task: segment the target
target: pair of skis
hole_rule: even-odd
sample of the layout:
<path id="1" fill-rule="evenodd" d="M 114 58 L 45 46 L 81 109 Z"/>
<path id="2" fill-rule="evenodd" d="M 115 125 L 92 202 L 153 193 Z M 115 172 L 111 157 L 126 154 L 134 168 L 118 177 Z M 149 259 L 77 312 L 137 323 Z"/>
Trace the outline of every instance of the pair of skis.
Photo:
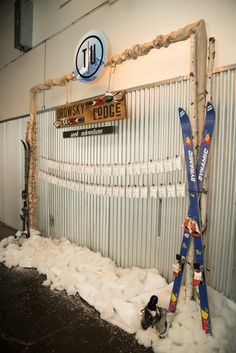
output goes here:
<path id="1" fill-rule="evenodd" d="M 188 215 L 184 222 L 184 230 L 180 253 L 176 255 L 177 264 L 173 265 L 173 273 L 175 277 L 174 283 L 169 305 L 169 312 L 175 312 L 179 295 L 182 278 L 183 273 L 191 238 L 193 238 L 194 246 L 194 286 L 198 288 L 200 301 L 202 325 L 203 329 L 207 334 L 211 335 L 211 326 L 206 284 L 203 249 L 201 231 L 201 225 L 199 207 L 199 195 L 202 190 L 202 186 L 206 168 L 215 120 L 215 112 L 212 104 L 208 102 L 206 110 L 206 117 L 197 165 L 195 167 L 191 125 L 187 113 L 181 108 L 179 108 L 179 114 L 182 131 L 185 157 L 187 175 L 189 191 L 189 206 Z"/>
<path id="2" fill-rule="evenodd" d="M 22 227 L 22 235 L 28 238 L 30 237 L 29 216 L 29 208 L 28 187 L 29 177 L 30 157 L 30 152 L 31 154 L 30 146 L 29 142 L 21 140 L 22 143 L 24 148 L 24 188 L 22 191 L 22 198 L 23 202 L 22 213 L 20 216 L 23 224 Z"/>

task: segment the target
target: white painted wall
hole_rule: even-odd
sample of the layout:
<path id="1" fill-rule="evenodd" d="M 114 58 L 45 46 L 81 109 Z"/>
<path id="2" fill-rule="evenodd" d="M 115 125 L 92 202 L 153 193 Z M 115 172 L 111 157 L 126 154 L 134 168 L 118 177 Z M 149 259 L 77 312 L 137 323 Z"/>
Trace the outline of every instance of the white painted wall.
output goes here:
<path id="1" fill-rule="evenodd" d="M 236 51 L 235 43 L 236 39 L 235 24 L 236 0 L 177 0 L 167 0 L 163 1 L 155 0 L 119 0 L 113 4 L 100 7 L 73 25 L 68 26 L 74 21 L 102 3 L 102 0 L 73 0 L 61 9 L 58 8 L 66 1 L 60 0 L 34 0 L 34 31 L 33 36 L 34 44 L 38 44 L 46 38 L 52 37 L 26 54 L 16 61 L 0 70 L 0 120 L 28 113 L 29 109 L 29 88 L 44 81 L 44 72 L 46 79 L 60 76 L 65 73 L 73 70 L 73 56 L 76 45 L 79 40 L 88 30 L 95 29 L 103 31 L 108 37 L 111 48 L 111 54 L 116 54 L 135 44 L 151 40 L 158 34 L 165 34 L 202 18 L 206 21 L 207 35 L 216 37 L 216 67 L 235 63 Z M 173 44 L 169 49 L 154 50 L 147 56 L 118 66 L 112 78 L 112 84 L 111 89 L 125 88 L 187 74 L 189 70 L 189 41 Z M 70 84 L 67 95 L 65 88 L 55 88 L 45 94 L 41 94 L 38 100 L 39 110 L 44 105 L 48 108 L 56 105 L 65 103 L 67 98 L 72 101 L 103 93 L 107 90 L 109 78 L 109 69 L 107 68 L 101 78 L 90 84 L 83 84 L 77 81 Z M 10 26 L 4 26 L 5 30 L 0 32 L 0 54 L 5 50 L 7 54 L 0 61 L 1 66 L 15 57 L 16 51 L 9 48 L 11 42 L 13 47 L 12 30 Z M 14 2 L 10 0 L 6 13 L 6 17 L 10 16 L 9 6 Z M 0 0 L 0 12 L 2 17 L 1 5 L 8 0 Z M 54 36 L 53 34 L 67 27 L 67 29 Z M 6 41 L 2 41 L 4 36 Z"/>
<path id="2" fill-rule="evenodd" d="M 0 0 L 0 68 L 1 68 L 6 64 L 18 57 L 20 55 L 22 55 L 22 52 L 16 49 L 14 49 L 14 0 Z"/>
<path id="3" fill-rule="evenodd" d="M 66 27 L 98 6 L 106 2 L 106 0 L 72 0 L 67 4 L 61 8 L 62 3 L 63 5 L 68 0 L 33 0 L 34 6 L 34 18 L 33 41 L 34 45 L 36 45 L 44 40 L 50 37 L 61 30 Z"/>

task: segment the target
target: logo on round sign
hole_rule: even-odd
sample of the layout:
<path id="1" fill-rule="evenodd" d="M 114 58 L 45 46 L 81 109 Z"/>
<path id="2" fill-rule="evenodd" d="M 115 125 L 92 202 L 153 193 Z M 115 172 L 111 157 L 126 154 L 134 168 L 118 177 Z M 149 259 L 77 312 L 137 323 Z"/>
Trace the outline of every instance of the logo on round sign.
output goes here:
<path id="1" fill-rule="evenodd" d="M 105 37 L 102 32 L 94 31 L 90 31 L 83 36 L 79 42 L 75 51 L 74 58 L 74 71 L 78 79 L 82 82 L 88 83 L 96 79 L 101 73 L 103 69 L 106 62 L 107 56 L 107 42 Z"/>

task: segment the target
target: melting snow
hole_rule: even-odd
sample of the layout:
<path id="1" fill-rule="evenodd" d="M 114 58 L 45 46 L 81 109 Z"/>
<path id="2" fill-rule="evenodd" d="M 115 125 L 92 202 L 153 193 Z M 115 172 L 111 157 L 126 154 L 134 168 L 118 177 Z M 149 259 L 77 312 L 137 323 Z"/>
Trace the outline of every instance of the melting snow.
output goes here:
<path id="1" fill-rule="evenodd" d="M 60 291 L 65 290 L 70 295 L 74 295 L 77 291 L 81 297 L 100 312 L 101 318 L 117 326 L 130 333 L 135 333 L 137 341 L 147 347 L 151 346 L 154 352 L 163 353 L 209 353 L 213 352 L 224 353 L 231 353 L 236 352 L 236 304 L 209 287 L 208 290 L 213 336 L 208 336 L 202 331 L 199 308 L 196 302 L 185 300 L 184 291 L 182 287 L 176 315 L 165 339 L 160 339 L 155 329 L 151 328 L 143 332 L 140 325 L 141 310 L 148 301 L 151 295 L 156 294 L 159 299 L 159 306 L 167 308 L 173 284 L 168 284 L 155 268 L 143 269 L 135 267 L 125 269 L 117 267 L 111 259 L 104 257 L 98 252 L 93 252 L 86 248 L 78 246 L 65 239 L 58 240 L 42 237 L 35 230 L 30 238 L 16 242 L 13 237 L 4 238 L 0 243 L 0 260 L 9 268 L 17 266 L 28 268 L 36 268 L 39 273 L 46 275 L 46 280 L 42 283 L 51 289 Z"/>

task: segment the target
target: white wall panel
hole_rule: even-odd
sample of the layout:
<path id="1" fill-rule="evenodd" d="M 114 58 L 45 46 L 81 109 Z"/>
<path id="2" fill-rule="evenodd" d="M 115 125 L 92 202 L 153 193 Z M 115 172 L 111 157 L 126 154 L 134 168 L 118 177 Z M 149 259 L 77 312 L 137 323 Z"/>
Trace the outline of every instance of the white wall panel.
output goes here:
<path id="1" fill-rule="evenodd" d="M 21 201 L 21 192 L 24 187 L 24 150 L 20 140 L 25 138 L 26 123 L 27 119 L 24 119 L 11 121 L 0 124 L 0 169 L 1 173 L 0 182 L 0 221 L 2 221 L 6 224 L 17 229 L 21 229 L 22 225 L 20 218 L 21 209 L 23 205 Z"/>
<path id="2" fill-rule="evenodd" d="M 0 121 L 5 119 L 27 114 L 29 114 L 29 89 L 33 86 L 44 81 L 44 68 L 42 64 L 44 59 L 44 47 L 40 46 L 21 57 L 15 62 L 0 71 Z M 42 107 L 42 101 L 43 95 L 39 95 L 37 101 L 39 109 Z"/>
<path id="3" fill-rule="evenodd" d="M 33 40 L 33 44 L 36 45 L 44 40 L 49 37 L 62 30 L 72 23 L 103 3 L 105 3 L 105 0 L 77 0 L 69 1 L 66 5 L 66 1 L 44 0 L 33 0 L 34 8 L 34 30 L 33 28 L 34 35 Z M 60 6 L 64 4 L 65 6 Z"/>
<path id="4" fill-rule="evenodd" d="M 235 229 L 236 225 L 236 183 L 235 179 L 236 165 L 236 124 L 235 120 L 236 110 L 236 70 L 230 70 L 215 74 L 213 83 L 214 95 L 213 103 L 216 109 L 216 126 L 213 141 L 213 147 L 211 155 L 209 206 L 208 243 L 207 249 L 208 257 L 208 263 L 211 270 L 210 275 L 211 284 L 219 290 L 226 293 L 234 293 L 234 299 L 236 299 L 236 287 L 235 289 L 236 267 L 235 253 L 236 237 Z"/>
<path id="5" fill-rule="evenodd" d="M 0 68 L 12 60 L 13 60 L 23 54 L 20 50 L 14 48 L 14 10 L 13 12 L 14 6 L 14 0 L 1 0 L 0 3 L 0 50 L 1 54 L 0 59 Z"/>
<path id="6" fill-rule="evenodd" d="M 19 59 L 0 70 L 0 120 L 29 113 L 29 90 L 31 86 L 41 83 L 46 79 L 58 77 L 73 70 L 73 59 L 74 51 L 79 40 L 86 32 L 92 29 L 103 31 L 107 36 L 110 43 L 112 56 L 117 54 L 137 43 L 143 43 L 151 40 L 160 34 L 165 34 L 203 18 L 206 22 L 207 34 L 216 38 L 216 67 L 235 63 L 236 50 L 232 43 L 235 43 L 235 18 L 236 2 L 232 0 L 221 1 L 221 0 L 196 1 L 182 0 L 177 1 L 167 0 L 163 2 L 155 0 L 120 0 L 111 5 L 100 7 L 95 11 L 71 25 L 72 22 L 103 2 L 102 0 L 74 0 L 70 2 L 59 11 L 59 7 L 64 1 L 46 0 L 34 0 L 34 31 L 33 35 L 35 44 L 42 40 L 46 41 L 25 54 Z M 184 41 L 159 50 L 152 50 L 149 55 L 131 60 L 117 67 L 112 79 L 111 89 L 118 89 L 132 87 L 189 73 L 189 41 Z M 69 99 L 73 101 L 103 93 L 107 90 L 109 79 L 109 69 L 107 68 L 101 78 L 89 85 L 73 81 Z M 4 40 L 0 40 L 0 51 L 3 56 L 4 64 L 9 63 L 17 55 L 15 50 L 10 50 L 9 46 L 14 47 L 13 41 L 12 30 L 4 25 L 5 19 L 3 23 L 3 32 Z M 62 88 L 50 90 L 45 93 L 46 109 L 66 102 L 66 90 Z M 12 14 L 9 10 L 9 6 L 13 9 L 14 2 L 7 0 L 0 0 L 0 16 L 12 18 Z M 39 94 L 38 108 L 41 109 L 44 103 L 44 94 Z M 49 37 L 58 32 L 58 34 L 50 38 Z"/>

